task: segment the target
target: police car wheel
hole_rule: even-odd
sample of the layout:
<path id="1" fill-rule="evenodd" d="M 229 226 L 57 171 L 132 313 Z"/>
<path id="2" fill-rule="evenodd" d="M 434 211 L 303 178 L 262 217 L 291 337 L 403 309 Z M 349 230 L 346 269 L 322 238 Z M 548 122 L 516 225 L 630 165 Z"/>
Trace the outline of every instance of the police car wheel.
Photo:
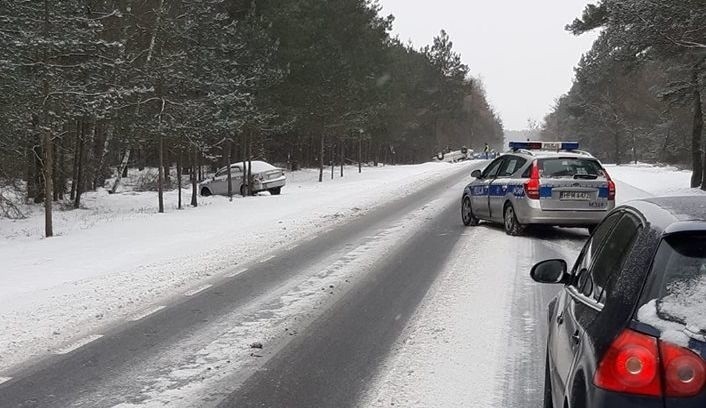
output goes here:
<path id="1" fill-rule="evenodd" d="M 513 206 L 509 204 L 505 206 L 504 217 L 504 225 L 506 234 L 512 236 L 517 236 L 522 234 L 524 227 L 517 219 Z"/>
<path id="2" fill-rule="evenodd" d="M 462 218 L 464 225 L 469 226 L 477 226 L 480 220 L 473 215 L 471 201 L 470 197 L 464 196 L 462 203 Z"/>

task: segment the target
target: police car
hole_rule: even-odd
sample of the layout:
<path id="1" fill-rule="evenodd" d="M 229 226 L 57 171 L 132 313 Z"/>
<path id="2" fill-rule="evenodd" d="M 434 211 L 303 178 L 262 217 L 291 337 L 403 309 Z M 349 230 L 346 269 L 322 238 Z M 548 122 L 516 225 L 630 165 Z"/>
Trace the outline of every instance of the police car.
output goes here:
<path id="1" fill-rule="evenodd" d="M 538 224 L 568 227 L 585 227 L 591 230 L 615 207 L 616 188 L 608 173 L 597 159 L 586 152 L 579 150 L 579 144 L 574 142 L 528 142 L 510 142 L 510 151 L 493 160 L 483 171 L 477 170 L 471 174 L 476 179 L 465 188 L 462 199 L 462 218 L 465 225 L 477 225 L 481 220 L 503 223 L 507 234 L 519 236 L 527 225 Z"/>

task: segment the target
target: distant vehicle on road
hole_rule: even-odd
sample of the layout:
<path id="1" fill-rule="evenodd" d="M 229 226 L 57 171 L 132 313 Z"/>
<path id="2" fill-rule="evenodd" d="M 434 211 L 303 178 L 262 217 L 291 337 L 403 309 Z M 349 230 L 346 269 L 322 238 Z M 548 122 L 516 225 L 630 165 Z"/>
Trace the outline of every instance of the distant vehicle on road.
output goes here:
<path id="1" fill-rule="evenodd" d="M 286 176 L 284 170 L 262 161 L 251 161 L 252 187 L 252 194 L 264 191 L 268 191 L 273 195 L 279 195 L 282 189 L 286 184 Z M 202 196 L 221 195 L 228 195 L 228 182 L 227 167 L 223 167 L 210 179 L 200 183 L 200 192 Z M 239 192 L 243 196 L 247 195 L 248 186 L 245 180 L 244 172 L 247 171 L 247 161 L 244 165 L 241 161 L 240 163 L 231 164 L 231 182 L 234 192 Z"/>
<path id="2" fill-rule="evenodd" d="M 492 161 L 483 171 L 477 170 L 471 174 L 475 179 L 465 188 L 462 198 L 462 219 L 465 225 L 477 225 L 481 220 L 502 223 L 508 235 L 520 235 L 527 225 L 538 224 L 572 227 L 585 227 L 591 230 L 615 207 L 615 184 L 599 161 L 589 154 L 578 149 L 578 143 L 522 142 L 510 142 L 511 151 Z"/>
<path id="3" fill-rule="evenodd" d="M 677 408 L 706 407 L 706 244 L 706 200 L 701 197 L 672 197 L 634 201 L 613 211 L 597 228 L 584 247 L 572 270 L 568 272 L 566 261 L 558 259 L 541 262 L 532 269 L 532 278 L 539 283 L 563 284 L 564 288 L 548 307 L 548 334 L 545 377 L 544 408 L 607 407 Z"/>
<path id="4" fill-rule="evenodd" d="M 465 147 L 464 147 L 459 150 L 453 151 L 438 152 L 436 156 L 433 157 L 432 161 L 446 162 L 453 163 L 461 161 L 469 160 L 473 157 L 474 151 Z"/>

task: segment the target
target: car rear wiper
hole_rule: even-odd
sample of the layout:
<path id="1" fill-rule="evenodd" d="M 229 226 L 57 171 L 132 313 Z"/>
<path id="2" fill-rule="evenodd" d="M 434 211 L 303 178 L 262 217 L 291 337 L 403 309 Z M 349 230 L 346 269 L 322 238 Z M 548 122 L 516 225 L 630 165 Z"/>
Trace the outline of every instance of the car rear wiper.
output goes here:
<path id="1" fill-rule="evenodd" d="M 592 174 L 577 174 L 572 177 L 575 179 L 581 179 L 594 180 L 598 178 L 598 175 Z"/>

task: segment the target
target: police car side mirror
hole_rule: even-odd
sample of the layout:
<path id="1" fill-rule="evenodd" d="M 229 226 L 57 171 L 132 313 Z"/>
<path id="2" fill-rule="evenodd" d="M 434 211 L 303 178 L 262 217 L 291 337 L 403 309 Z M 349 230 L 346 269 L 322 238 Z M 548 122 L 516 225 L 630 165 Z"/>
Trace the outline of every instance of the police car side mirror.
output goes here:
<path id="1" fill-rule="evenodd" d="M 477 179 L 480 179 L 482 177 L 482 173 L 481 170 L 474 170 L 471 174 L 471 176 Z"/>
<path id="2" fill-rule="evenodd" d="M 552 284 L 559 284 L 566 283 L 568 277 L 567 273 L 568 267 L 566 261 L 559 259 L 554 259 L 541 262 L 535 265 L 532 269 L 530 274 L 533 280 L 539 283 Z"/>

